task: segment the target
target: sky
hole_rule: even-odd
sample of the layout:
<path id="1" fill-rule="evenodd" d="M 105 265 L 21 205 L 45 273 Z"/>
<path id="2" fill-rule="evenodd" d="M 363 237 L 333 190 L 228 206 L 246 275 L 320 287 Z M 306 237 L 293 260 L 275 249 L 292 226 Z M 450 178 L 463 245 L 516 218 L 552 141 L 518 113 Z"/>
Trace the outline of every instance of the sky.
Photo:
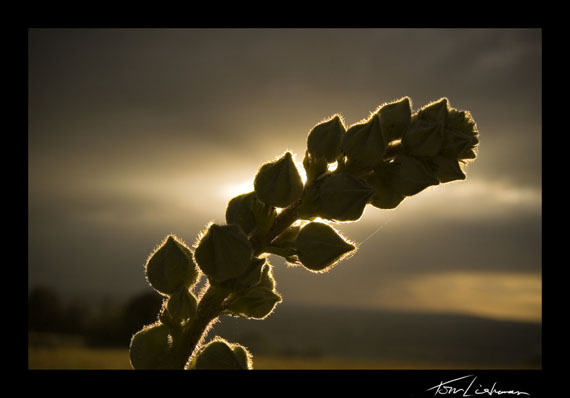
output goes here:
<path id="1" fill-rule="evenodd" d="M 258 167 L 291 150 L 300 169 L 309 130 L 318 122 L 334 114 L 341 114 L 347 127 L 369 116 L 379 105 L 408 95 L 414 109 L 445 96 L 452 107 L 471 111 L 480 133 L 479 157 L 466 168 L 467 179 L 432 187 L 403 201 L 395 210 L 382 210 L 368 206 L 359 222 L 338 224 L 336 228 L 359 245 L 357 253 L 325 274 L 313 274 L 300 267 L 287 267 L 281 258 L 270 256 L 279 293 L 290 303 L 467 314 L 503 319 L 540 322 L 542 317 L 542 259 L 541 255 L 542 183 L 542 34 L 540 29 L 29 29 L 28 34 L 28 287 L 47 284 L 68 297 L 84 296 L 125 298 L 149 288 L 142 268 L 148 256 L 167 234 L 174 233 L 190 246 L 208 222 L 224 223 L 225 205 L 234 196 L 251 190 Z"/>

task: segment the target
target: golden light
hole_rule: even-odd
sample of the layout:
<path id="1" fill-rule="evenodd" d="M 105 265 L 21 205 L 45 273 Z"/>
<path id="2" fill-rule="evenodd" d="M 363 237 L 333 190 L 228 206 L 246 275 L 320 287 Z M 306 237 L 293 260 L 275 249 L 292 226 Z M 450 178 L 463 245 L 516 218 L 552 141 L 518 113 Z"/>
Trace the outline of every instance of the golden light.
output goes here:
<path id="1" fill-rule="evenodd" d="M 540 274 L 513 272 L 491 272 L 458 271 L 454 272 L 433 273 L 409 277 L 405 280 L 396 281 L 393 285 L 394 292 L 384 286 L 380 291 L 376 292 L 375 301 L 384 302 L 397 294 L 399 301 L 391 304 L 399 309 L 418 310 L 448 313 L 462 313 L 498 319 L 504 319 L 520 321 L 541 322 L 542 316 L 542 282 Z"/>
<path id="2" fill-rule="evenodd" d="M 253 182 L 253 178 L 249 179 L 240 180 L 224 185 L 224 186 L 221 192 L 224 198 L 225 199 L 229 200 L 239 195 L 250 192 L 254 190 Z"/>

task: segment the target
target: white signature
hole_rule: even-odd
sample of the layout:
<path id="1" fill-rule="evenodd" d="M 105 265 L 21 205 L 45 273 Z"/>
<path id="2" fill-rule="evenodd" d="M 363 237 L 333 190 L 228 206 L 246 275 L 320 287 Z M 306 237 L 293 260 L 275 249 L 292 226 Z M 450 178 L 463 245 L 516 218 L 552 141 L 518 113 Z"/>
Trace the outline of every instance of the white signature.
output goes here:
<path id="1" fill-rule="evenodd" d="M 469 397 L 478 396 L 486 394 L 490 396 L 495 394 L 498 395 L 508 394 L 513 395 L 525 395 L 530 396 L 530 394 L 526 392 L 513 390 L 501 390 L 497 388 L 497 381 L 489 388 L 483 388 L 481 384 L 476 384 L 477 376 L 469 375 L 447 381 L 443 381 L 436 385 L 426 390 L 427 391 L 435 390 L 434 396 L 441 395 L 451 395 L 462 394 L 461 397 Z M 464 381 L 460 383 L 456 383 L 462 380 Z M 455 386 L 451 384 L 456 382 Z"/>

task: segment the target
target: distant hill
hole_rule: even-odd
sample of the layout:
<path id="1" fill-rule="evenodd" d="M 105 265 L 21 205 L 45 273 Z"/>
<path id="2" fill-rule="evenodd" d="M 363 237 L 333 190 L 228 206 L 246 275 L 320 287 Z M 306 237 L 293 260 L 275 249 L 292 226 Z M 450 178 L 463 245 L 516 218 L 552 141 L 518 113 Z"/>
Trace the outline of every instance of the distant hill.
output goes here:
<path id="1" fill-rule="evenodd" d="M 244 344 L 256 355 L 306 356 L 318 356 L 353 358 L 388 361 L 401 361 L 409 363 L 453 363 L 480 368 L 510 367 L 515 368 L 541 368 L 542 333 L 541 324 L 519 322 L 501 321 L 462 315 L 422 314 L 376 310 L 313 308 L 282 304 L 264 321 L 248 320 L 224 316 L 214 327 L 209 336 L 218 335 L 232 341 Z"/>

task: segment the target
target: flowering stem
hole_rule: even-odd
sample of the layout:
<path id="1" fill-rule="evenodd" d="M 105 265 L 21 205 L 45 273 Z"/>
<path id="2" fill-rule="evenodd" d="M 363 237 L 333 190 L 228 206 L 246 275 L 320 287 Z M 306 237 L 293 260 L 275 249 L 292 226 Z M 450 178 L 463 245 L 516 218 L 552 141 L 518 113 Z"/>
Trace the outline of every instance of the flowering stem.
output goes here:
<path id="1" fill-rule="evenodd" d="M 212 285 L 209 285 L 198 305 L 196 315 L 192 317 L 184 329 L 181 337 L 173 342 L 172 352 L 175 356 L 173 362 L 175 369 L 184 369 L 187 363 L 196 350 L 200 345 L 210 324 L 219 316 L 222 311 L 222 303 L 230 293 L 226 290 Z"/>

